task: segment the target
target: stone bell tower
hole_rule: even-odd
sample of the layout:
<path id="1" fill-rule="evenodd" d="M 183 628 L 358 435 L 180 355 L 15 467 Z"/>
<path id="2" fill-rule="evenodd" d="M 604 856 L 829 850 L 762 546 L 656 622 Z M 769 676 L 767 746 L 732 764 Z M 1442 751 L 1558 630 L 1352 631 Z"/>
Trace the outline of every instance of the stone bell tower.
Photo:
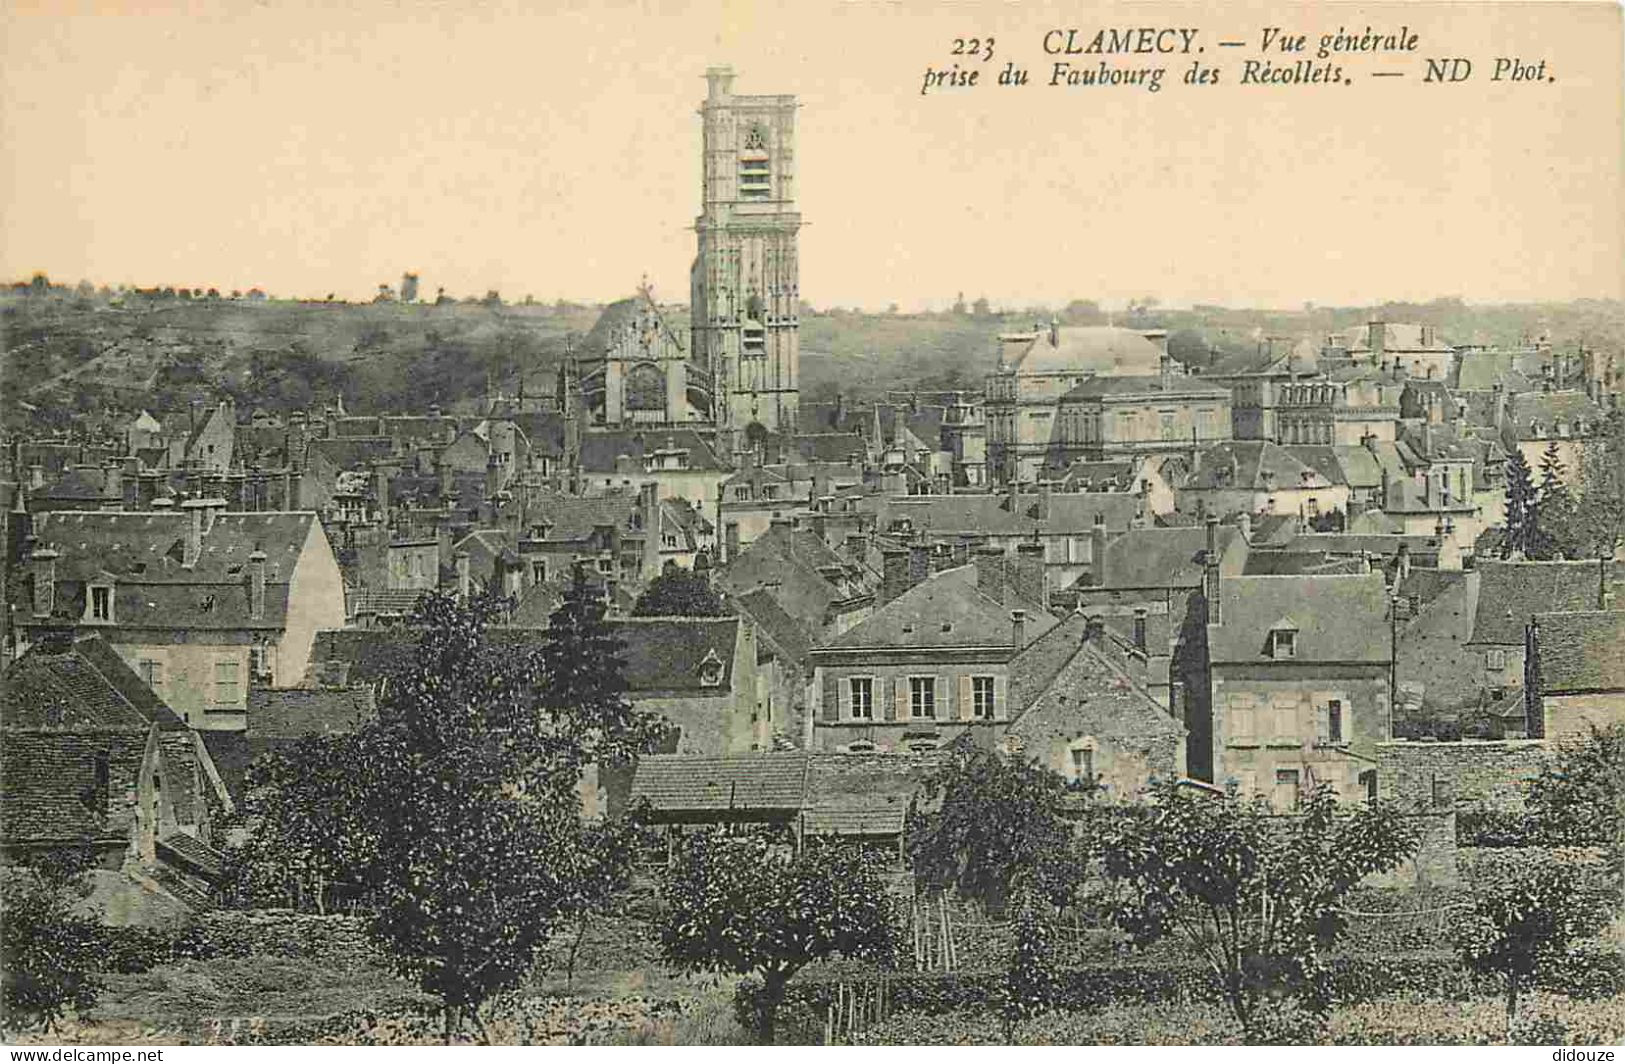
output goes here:
<path id="1" fill-rule="evenodd" d="M 798 265 L 797 233 L 802 223 L 795 199 L 795 97 L 787 95 L 735 96 L 732 70 L 725 66 L 707 70 L 708 94 L 702 105 L 702 167 L 701 212 L 696 220 L 697 254 L 691 273 L 693 355 L 714 374 L 716 420 L 737 441 L 753 422 L 773 431 L 794 431 L 799 404 Z"/>

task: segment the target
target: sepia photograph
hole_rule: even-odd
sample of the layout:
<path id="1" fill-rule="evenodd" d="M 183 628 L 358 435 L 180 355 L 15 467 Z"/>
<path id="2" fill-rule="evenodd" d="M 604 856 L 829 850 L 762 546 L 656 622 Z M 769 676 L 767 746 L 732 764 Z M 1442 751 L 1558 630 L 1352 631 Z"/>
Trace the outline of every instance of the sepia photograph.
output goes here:
<path id="1" fill-rule="evenodd" d="M 1618 2 L 829 0 L 0 0 L 0 1035 L 7 1061 L 181 1062 L 237 1047 L 564 1047 L 809 1046 L 1103 1047 L 1533 1047 L 1529 1060 L 1610 1060 L 1625 1036 L 1625 16 Z"/>

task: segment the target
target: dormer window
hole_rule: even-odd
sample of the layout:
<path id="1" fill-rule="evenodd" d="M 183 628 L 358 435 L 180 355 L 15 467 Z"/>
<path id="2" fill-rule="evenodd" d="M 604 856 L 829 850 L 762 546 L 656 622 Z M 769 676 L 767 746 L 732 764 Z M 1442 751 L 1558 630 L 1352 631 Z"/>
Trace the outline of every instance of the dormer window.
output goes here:
<path id="1" fill-rule="evenodd" d="M 109 585 L 90 585 L 87 606 L 87 620 L 96 623 L 113 623 L 113 587 Z"/>
<path id="2" fill-rule="evenodd" d="M 699 672 L 701 686 L 712 687 L 719 686 L 722 680 L 723 668 L 723 663 L 714 649 L 709 649 L 699 665 Z"/>
<path id="3" fill-rule="evenodd" d="M 1294 628 L 1278 627 L 1271 631 L 1270 651 L 1271 657 L 1278 660 L 1283 659 L 1295 658 L 1297 645 L 1296 638 L 1298 633 Z"/>

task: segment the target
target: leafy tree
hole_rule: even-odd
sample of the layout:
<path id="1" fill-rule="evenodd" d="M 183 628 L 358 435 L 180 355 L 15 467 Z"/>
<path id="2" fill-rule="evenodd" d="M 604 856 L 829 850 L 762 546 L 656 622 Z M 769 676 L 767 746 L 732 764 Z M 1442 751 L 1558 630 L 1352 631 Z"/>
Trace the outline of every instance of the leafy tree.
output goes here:
<path id="1" fill-rule="evenodd" d="M 48 861 L 6 870 L 0 881 L 0 982 L 3 986 L 0 1031 L 15 1032 L 41 1025 L 49 1032 L 69 1013 L 85 1014 L 96 1005 L 99 990 L 95 975 L 101 951 L 101 934 L 97 923 L 70 913 L 74 888 L 81 880 L 83 865 Z"/>
<path id="2" fill-rule="evenodd" d="M 1606 921 L 1606 908 L 1574 890 L 1568 874 L 1553 865 L 1542 865 L 1505 883 L 1497 883 L 1478 895 L 1473 912 L 1455 926 L 1454 937 L 1457 950 L 1466 964 L 1478 971 L 1501 976 L 1506 980 L 1507 1033 L 1510 1042 L 1515 1024 L 1519 994 L 1565 964 L 1576 944 L 1597 932 Z"/>
<path id="3" fill-rule="evenodd" d="M 884 876 L 885 859 L 858 846 L 807 840 L 800 852 L 760 835 L 736 836 L 701 834 L 685 840 L 667 871 L 663 885 L 662 951 L 668 962 L 683 969 L 756 975 L 763 981 L 757 1000 L 758 1036 L 766 1045 L 773 1042 L 777 1011 L 790 978 L 810 962 L 835 957 L 861 958 L 890 963 L 898 938 L 893 906 Z"/>
<path id="4" fill-rule="evenodd" d="M 1506 526 L 1505 551 L 1508 557 L 1519 555 L 1530 558 L 1536 552 L 1538 540 L 1538 506 L 1530 468 L 1522 453 L 1514 447 L 1505 465 L 1506 489 L 1505 522 Z"/>
<path id="5" fill-rule="evenodd" d="M 1558 745 L 1555 758 L 1532 782 L 1527 807 L 1549 845 L 1600 846 L 1610 849 L 1615 869 L 1625 871 L 1625 723 L 1615 723 L 1604 729 L 1593 725 L 1585 736 L 1568 739 Z"/>
<path id="6" fill-rule="evenodd" d="M 579 745 L 585 763 L 622 764 L 643 750 L 660 729 L 658 718 L 636 712 L 626 696 L 628 685 L 624 675 L 623 645 L 618 634 L 606 621 L 606 606 L 588 583 L 584 566 L 577 562 L 560 606 L 553 612 L 539 649 L 538 665 L 547 682 L 541 692 L 540 705 L 569 740 Z"/>
<path id="7" fill-rule="evenodd" d="M 358 894 L 377 855 L 378 840 L 370 816 L 371 778 L 356 767 L 365 763 L 367 752 L 363 735 L 304 736 L 289 748 L 257 759 L 246 772 L 246 795 L 239 817 L 251 830 L 245 843 L 226 848 L 221 890 L 231 903 L 249 907 L 258 905 L 285 906 L 326 912 L 331 886 L 341 885 Z"/>
<path id="8" fill-rule="evenodd" d="M 1333 943 L 1345 925 L 1339 907 L 1342 898 L 1369 875 L 1394 868 L 1416 848 L 1416 830 L 1393 809 L 1372 803 L 1346 816 L 1329 787 L 1314 788 L 1293 817 L 1274 816 L 1265 799 L 1195 794 L 1168 782 L 1155 787 L 1151 806 L 1124 814 L 1104 842 L 1105 874 L 1123 890 L 1116 912 L 1117 924 L 1142 946 L 1174 935 L 1211 966 L 1219 979 L 1227 1005 L 1250 1042 L 1298 1039 L 1330 1014 L 1330 986 L 1319 952 Z"/>
<path id="9" fill-rule="evenodd" d="M 1571 524 L 1570 556 L 1577 558 L 1612 558 L 1625 541 L 1625 411 L 1614 410 L 1584 443 L 1578 474 L 1578 497 Z"/>
<path id="10" fill-rule="evenodd" d="M 1059 993 L 1059 974 L 1055 952 L 1053 914 L 1046 902 L 1030 891 L 1023 891 L 1015 904 L 1015 915 L 1012 922 L 1013 942 L 1005 970 L 998 985 L 995 1004 L 1003 1025 L 1006 1044 L 1014 1044 L 1017 1025 L 1053 1009 Z"/>
<path id="11" fill-rule="evenodd" d="M 961 895 L 979 901 L 989 913 L 1002 914 L 1014 888 L 1024 882 L 1058 908 L 1074 901 L 1088 863 L 1086 843 L 1065 817 L 1063 807 L 1069 786 L 1061 776 L 1034 763 L 980 750 L 959 751 L 922 783 L 918 799 L 921 812 L 917 827 L 909 834 L 909 849 L 915 875 L 928 892 L 956 888 Z"/>
<path id="12" fill-rule="evenodd" d="M 727 612 L 723 599 L 711 588 L 707 575 L 683 568 L 674 562 L 668 561 L 661 572 L 640 595 L 633 607 L 633 615 L 642 617 L 669 616 L 705 617 L 722 616 Z"/>

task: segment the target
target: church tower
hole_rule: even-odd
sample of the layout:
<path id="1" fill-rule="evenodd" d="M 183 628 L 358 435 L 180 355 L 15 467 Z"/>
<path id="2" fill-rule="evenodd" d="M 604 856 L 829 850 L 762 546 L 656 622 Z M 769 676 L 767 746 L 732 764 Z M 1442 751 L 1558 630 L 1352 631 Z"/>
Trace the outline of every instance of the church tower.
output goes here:
<path id="1" fill-rule="evenodd" d="M 700 110 L 703 122 L 701 212 L 696 221 L 698 252 L 691 274 L 693 355 L 714 374 L 717 425 L 739 439 L 753 422 L 773 431 L 794 431 L 799 403 L 798 266 L 797 233 L 802 224 L 795 200 L 795 97 L 787 95 L 738 96 L 732 92 L 733 70 L 723 66 L 707 70 L 708 94 Z"/>

